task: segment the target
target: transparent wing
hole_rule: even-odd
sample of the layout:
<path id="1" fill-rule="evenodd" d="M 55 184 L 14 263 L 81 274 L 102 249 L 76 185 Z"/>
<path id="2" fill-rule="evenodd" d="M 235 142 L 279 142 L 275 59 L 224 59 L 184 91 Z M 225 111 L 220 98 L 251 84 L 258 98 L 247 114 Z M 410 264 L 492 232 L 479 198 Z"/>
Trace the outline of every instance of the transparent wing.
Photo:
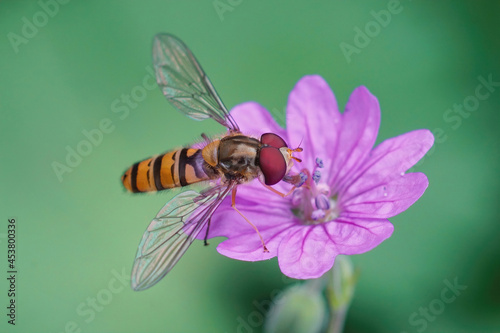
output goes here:
<path id="1" fill-rule="evenodd" d="M 152 221 L 145 232 L 139 245 L 132 272 L 131 285 L 134 290 L 143 290 L 152 286 L 162 279 L 173 267 L 179 260 L 207 223 L 214 212 L 222 201 L 235 185 L 235 182 L 228 185 L 221 185 L 213 187 L 200 193 L 190 190 L 177 195 L 166 204 Z"/>
<path id="2" fill-rule="evenodd" d="M 211 118 L 215 120 L 232 131 L 239 131 L 238 125 L 230 115 L 217 93 L 209 79 L 192 53 L 184 43 L 176 37 L 169 34 L 159 34 L 154 37 L 153 48 L 153 61 L 156 74 L 157 82 L 167 99 L 180 111 L 190 117 L 196 120 L 202 120 L 207 118 Z"/>

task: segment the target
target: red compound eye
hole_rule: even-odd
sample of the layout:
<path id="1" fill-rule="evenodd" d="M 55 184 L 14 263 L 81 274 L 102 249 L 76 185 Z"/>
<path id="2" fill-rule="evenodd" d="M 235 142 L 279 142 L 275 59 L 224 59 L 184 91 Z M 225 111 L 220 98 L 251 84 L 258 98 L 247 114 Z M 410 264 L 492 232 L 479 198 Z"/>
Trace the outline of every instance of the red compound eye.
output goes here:
<path id="1" fill-rule="evenodd" d="M 279 136 L 273 133 L 266 133 L 261 136 L 261 140 L 259 141 L 265 145 L 271 146 L 277 148 L 288 147 L 285 141 Z"/>
<path id="2" fill-rule="evenodd" d="M 287 169 L 287 165 L 285 159 L 279 149 L 272 146 L 267 146 L 260 149 L 259 161 L 260 167 L 264 177 L 264 181 L 266 185 L 273 185 L 277 183 L 282 180 L 285 175 Z M 279 139 L 282 139 L 277 136 Z"/>

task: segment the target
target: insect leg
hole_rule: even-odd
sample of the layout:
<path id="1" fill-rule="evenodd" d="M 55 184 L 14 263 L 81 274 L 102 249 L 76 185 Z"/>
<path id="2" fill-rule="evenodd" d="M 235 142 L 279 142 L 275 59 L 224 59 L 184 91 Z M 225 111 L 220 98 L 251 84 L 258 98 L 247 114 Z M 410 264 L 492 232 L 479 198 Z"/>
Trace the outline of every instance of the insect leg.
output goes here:
<path id="1" fill-rule="evenodd" d="M 204 239 L 204 245 L 207 246 L 210 244 L 207 242 L 209 231 L 211 220 L 211 216 L 208 220 L 206 232 Z"/>
<path id="2" fill-rule="evenodd" d="M 210 138 L 204 133 L 201 134 L 201 135 L 205 142 L 208 144 L 212 142 L 212 140 L 210 140 Z"/>
<path id="3" fill-rule="evenodd" d="M 232 202 L 231 207 L 237 211 L 252 227 L 257 233 L 260 238 L 261 241 L 263 246 L 264 252 L 269 252 L 269 251 L 266 246 L 264 241 L 263 238 L 255 225 L 251 222 L 236 208 L 235 204 L 235 200 L 237 187 L 234 187 L 232 191 Z"/>
<path id="4" fill-rule="evenodd" d="M 284 198 L 285 197 L 291 194 L 297 187 L 298 186 L 293 186 L 291 190 L 287 193 L 286 194 L 279 191 L 270 186 L 263 183 L 262 184 L 262 185 L 274 193 L 278 194 L 279 195 Z"/>

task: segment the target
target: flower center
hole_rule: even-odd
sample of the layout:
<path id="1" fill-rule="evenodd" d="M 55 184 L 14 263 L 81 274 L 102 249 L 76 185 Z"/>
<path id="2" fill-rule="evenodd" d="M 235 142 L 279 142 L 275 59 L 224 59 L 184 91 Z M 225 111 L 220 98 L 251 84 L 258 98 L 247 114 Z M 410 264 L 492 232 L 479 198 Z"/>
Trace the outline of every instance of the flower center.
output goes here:
<path id="1" fill-rule="evenodd" d="M 338 201 L 336 196 L 331 194 L 330 187 L 326 183 L 321 181 L 321 173 L 319 169 L 323 168 L 323 163 L 321 159 L 317 158 L 315 167 L 311 173 L 308 169 L 303 169 L 300 176 L 303 181 L 299 186 L 292 194 L 292 199 L 293 213 L 302 220 L 304 224 L 317 224 L 331 221 L 338 217 L 340 213 L 340 208 L 337 204 Z"/>

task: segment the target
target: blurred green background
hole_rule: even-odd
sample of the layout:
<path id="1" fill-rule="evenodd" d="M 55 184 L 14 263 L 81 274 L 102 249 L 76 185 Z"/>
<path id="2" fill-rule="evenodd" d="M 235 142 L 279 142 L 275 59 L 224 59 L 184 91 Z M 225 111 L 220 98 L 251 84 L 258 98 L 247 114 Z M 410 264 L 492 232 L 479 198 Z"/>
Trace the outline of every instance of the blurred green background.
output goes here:
<path id="1" fill-rule="evenodd" d="M 158 32 L 171 32 L 185 41 L 197 56 L 228 107 L 247 101 L 259 101 L 283 124 L 287 97 L 294 84 L 305 74 L 320 74 L 330 83 L 342 109 L 355 86 L 366 85 L 379 99 L 383 112 L 378 142 L 417 128 L 429 128 L 438 134 L 435 148 L 415 170 L 426 172 L 431 184 L 423 197 L 406 212 L 392 219 L 396 229 L 392 237 L 371 252 L 352 257 L 361 274 L 344 332 L 500 332 L 499 156 L 500 54 L 500 3 L 496 1 L 363 1 L 262 1 L 234 0 L 200 1 L 67 1 L 0 1 L 0 60 L 1 231 L 2 274 L 6 275 L 7 219 L 17 218 L 17 326 L 7 325 L 7 279 L 0 279 L 1 332 L 261 332 L 263 306 L 293 281 L 282 277 L 276 260 L 256 263 L 238 262 L 217 254 L 215 241 L 207 248 L 196 242 L 167 278 L 145 292 L 132 292 L 127 281 L 139 240 L 151 219 L 172 194 L 132 196 L 123 191 L 118 178 L 132 162 L 198 140 L 200 132 L 219 133 L 224 129 L 213 121 L 195 122 L 175 111 L 157 89 L 140 89 L 151 84 L 151 39 Z M 447 281 L 455 281 L 468 288 L 442 309 L 435 306 Z M 58 178 L 53 168 L 54 162 L 66 165 L 68 150 L 79 148 L 88 153 Z M 103 125 L 106 130 L 95 145 L 85 146 L 86 135 Z M 440 311 L 427 320 L 419 311 L 431 305 Z M 478 90 L 482 99 L 475 98 L 480 77 L 495 82 Z M 121 99 L 134 93 L 136 97 L 128 105 Z M 452 107 L 467 103 L 460 114 Z"/>

